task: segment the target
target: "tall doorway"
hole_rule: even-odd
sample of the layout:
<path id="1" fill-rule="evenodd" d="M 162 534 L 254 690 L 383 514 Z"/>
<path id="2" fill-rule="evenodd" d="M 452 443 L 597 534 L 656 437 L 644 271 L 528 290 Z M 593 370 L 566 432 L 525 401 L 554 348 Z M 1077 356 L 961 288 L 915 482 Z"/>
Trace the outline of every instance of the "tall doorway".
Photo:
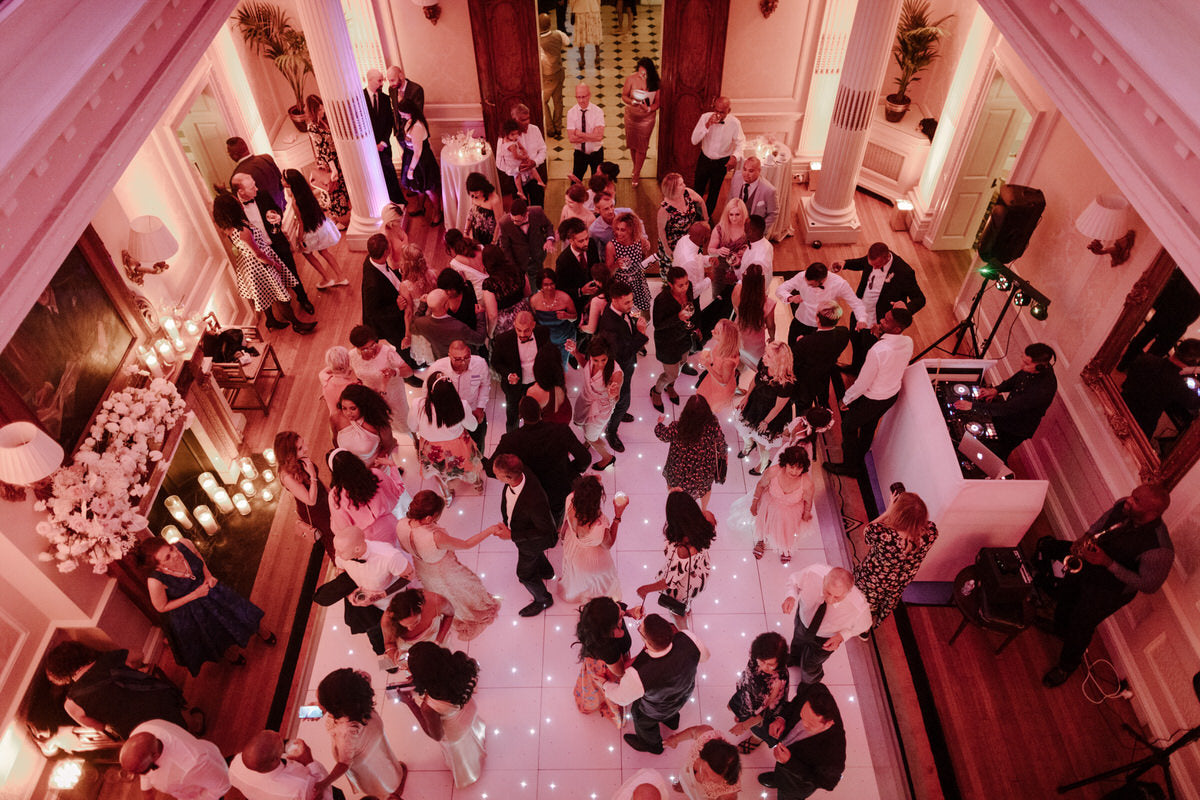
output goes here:
<path id="1" fill-rule="evenodd" d="M 204 186 L 215 196 L 218 187 L 227 184 L 234 165 L 226 152 L 225 141 L 229 137 L 228 126 L 210 86 L 206 84 L 196 98 L 187 114 L 180 122 L 174 132 L 185 157 L 197 172 Z"/>

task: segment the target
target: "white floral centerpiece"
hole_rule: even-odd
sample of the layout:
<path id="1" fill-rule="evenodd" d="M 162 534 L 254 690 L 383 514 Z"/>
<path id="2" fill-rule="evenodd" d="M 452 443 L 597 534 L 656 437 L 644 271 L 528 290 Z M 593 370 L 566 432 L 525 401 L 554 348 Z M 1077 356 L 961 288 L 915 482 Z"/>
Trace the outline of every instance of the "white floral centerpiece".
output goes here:
<path id="1" fill-rule="evenodd" d="M 139 502 L 149 490 L 148 479 L 156 463 L 164 457 L 161 449 L 169 433 L 187 413 L 186 405 L 173 384 L 159 377 L 144 388 L 128 388 L 110 395 L 103 404 L 86 439 L 75 455 L 72 463 L 53 473 L 50 498 L 35 505 L 38 510 L 47 512 L 49 518 L 37 524 L 37 532 L 49 541 L 49 549 L 40 555 L 42 561 L 57 561 L 59 571 L 69 572 L 86 562 L 100 575 L 112 561 L 121 559 L 137 542 L 137 532 L 145 528 L 148 520 L 137 512 Z"/>

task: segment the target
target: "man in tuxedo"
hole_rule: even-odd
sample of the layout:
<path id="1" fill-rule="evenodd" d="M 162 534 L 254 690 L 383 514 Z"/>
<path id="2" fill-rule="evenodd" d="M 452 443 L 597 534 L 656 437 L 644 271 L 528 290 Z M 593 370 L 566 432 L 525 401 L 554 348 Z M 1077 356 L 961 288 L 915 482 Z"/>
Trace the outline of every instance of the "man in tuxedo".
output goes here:
<path id="1" fill-rule="evenodd" d="M 512 453 L 496 456 L 491 465 L 496 478 L 505 484 L 501 503 L 502 519 L 511 532 L 511 538 L 518 551 L 516 573 L 519 580 L 533 596 L 533 601 L 518 612 L 523 617 L 536 616 L 553 604 L 553 598 L 543 582 L 554 577 L 554 570 L 544 552 L 557 544 L 557 530 L 545 491 L 531 470 L 526 469 L 520 458 Z"/>
<path id="2" fill-rule="evenodd" d="M 542 410 L 537 400 L 531 397 L 520 399 L 519 410 L 522 426 L 502 436 L 491 457 L 492 461 L 504 453 L 514 453 L 537 478 L 547 495 L 557 528 L 561 524 L 565 508 L 565 502 L 574 482 L 587 468 L 590 462 L 590 449 L 578 439 L 568 424 L 542 420 Z M 492 470 L 490 461 L 487 465 L 490 475 Z"/>
<path id="3" fill-rule="evenodd" d="M 253 177 L 247 173 L 236 173 L 231 180 L 236 194 L 250 223 L 266 234 L 271 242 L 271 246 L 297 282 L 294 288 L 300 306 L 307 314 L 312 315 L 316 312 L 308 296 L 299 276 L 290 244 L 282 228 L 282 210 L 267 192 L 259 190 Z M 286 323 L 280 322 L 273 326 L 268 322 L 269 327 L 286 327 Z"/>
<path id="4" fill-rule="evenodd" d="M 607 427 L 606 436 L 609 447 L 616 452 L 624 452 L 625 447 L 618 434 L 619 425 L 623 422 L 633 422 L 633 417 L 628 412 L 631 399 L 631 383 L 639 351 L 650 340 L 646 334 L 647 320 L 640 315 L 635 319 L 629 314 L 633 307 L 633 288 L 617 278 L 610 282 L 608 289 L 609 304 L 601 315 L 595 335 L 606 337 L 612 347 L 613 357 L 624 374 L 621 392 Z"/>
<path id="5" fill-rule="evenodd" d="M 403 100 L 411 100 L 424 115 L 425 94 L 423 87 L 414 81 L 408 80 L 402 67 L 398 66 L 389 66 L 386 75 L 389 88 L 388 93 L 390 97 L 393 114 L 393 131 L 399 136 L 403 128 L 396 110 L 399 103 Z"/>
<path id="6" fill-rule="evenodd" d="M 399 289 L 402 278 L 387 265 L 386 259 L 389 246 L 386 236 L 374 233 L 367 241 L 367 255 L 362 267 L 362 324 L 370 327 L 380 336 L 392 344 L 399 352 L 402 348 L 406 332 L 404 313 L 400 305 Z"/>
<path id="7" fill-rule="evenodd" d="M 745 203 L 748 214 L 762 216 L 765 222 L 766 230 L 770 230 L 778 216 L 777 193 L 775 187 L 765 180 L 761 180 L 761 161 L 756 157 L 752 156 L 745 159 L 741 170 L 735 171 L 731 180 L 730 196 L 739 198 Z"/>
<path id="8" fill-rule="evenodd" d="M 393 203 L 404 205 L 406 201 L 400 185 L 392 155 L 392 150 L 390 142 L 395 123 L 390 96 L 382 90 L 384 76 L 379 70 L 372 69 L 367 72 L 367 86 L 364 93 L 384 177 L 389 197 Z"/>
<path id="9" fill-rule="evenodd" d="M 797 409 L 801 414 L 816 403 L 827 407 L 830 382 L 840 355 L 850 341 L 851 334 L 848 328 L 837 326 L 843 314 L 842 306 L 832 301 L 824 301 L 819 305 L 816 317 L 817 328 L 815 332 L 802 335 L 792 346 L 794 370 L 798 383 L 795 399 Z M 836 390 L 839 397 L 845 392 L 839 379 L 836 385 Z"/>
<path id="10" fill-rule="evenodd" d="M 840 781 L 845 768 L 846 754 L 846 735 L 839 709 L 829 689 L 823 683 L 799 684 L 795 697 L 784 704 L 779 715 L 768 725 L 755 725 L 751 731 L 761 738 L 777 743 L 771 751 L 777 761 L 774 770 L 758 774 L 758 782 L 764 787 L 778 789 L 778 800 L 804 800 L 820 789 L 832 791 Z"/>
<path id="11" fill-rule="evenodd" d="M 513 328 L 495 337 L 492 348 L 491 363 L 499 378 L 506 400 L 506 431 L 512 431 L 517 425 L 519 402 L 533 382 L 533 364 L 537 351 L 550 343 L 549 331 L 541 326 L 537 326 L 533 314 L 526 309 L 515 315 Z"/>
<path id="12" fill-rule="evenodd" d="M 530 206 L 524 198 L 518 197 L 512 201 L 509 213 L 500 220 L 498 227 L 499 245 L 511 262 L 526 272 L 533 284 L 538 273 L 544 266 L 546 254 L 553 250 L 556 240 L 553 226 L 540 206 Z"/>
<path id="13" fill-rule="evenodd" d="M 233 177 L 243 173 L 251 176 L 260 190 L 267 193 L 281 212 L 286 208 L 286 199 L 283 188 L 282 174 L 271 155 L 267 154 L 252 155 L 246 142 L 241 137 L 231 137 L 226 142 L 228 156 L 237 163 L 231 175 L 230 185 L 233 186 Z"/>
<path id="14" fill-rule="evenodd" d="M 861 369 L 867 352 L 881 335 L 880 324 L 885 314 L 894 307 L 906 308 L 913 315 L 926 305 L 926 299 L 918 284 L 913 268 L 891 251 L 885 243 L 875 242 L 870 247 L 866 256 L 832 264 L 830 270 L 835 273 L 847 270 L 862 272 L 856 294 L 863 301 L 864 313 L 863 318 L 851 317 L 850 328 L 856 332 L 852 338 L 853 356 L 851 371 L 856 373 Z M 867 327 L 862 330 L 856 330 L 858 322 L 865 322 Z"/>
<path id="15" fill-rule="evenodd" d="M 559 239 L 566 244 L 557 258 L 555 267 L 557 287 L 571 297 L 577 309 L 582 312 L 584 307 L 601 288 L 591 277 L 592 266 L 604 261 L 603 249 L 598 241 L 592 238 L 585 223 L 579 218 L 571 217 L 561 223 L 558 231 Z"/>

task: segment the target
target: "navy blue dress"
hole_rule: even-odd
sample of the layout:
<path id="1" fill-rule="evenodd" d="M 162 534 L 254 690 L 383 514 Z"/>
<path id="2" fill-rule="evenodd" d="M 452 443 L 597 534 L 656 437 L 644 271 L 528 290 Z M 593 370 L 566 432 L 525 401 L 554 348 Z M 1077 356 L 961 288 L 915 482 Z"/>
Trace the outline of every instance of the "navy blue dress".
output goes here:
<path id="1" fill-rule="evenodd" d="M 206 595 L 165 613 L 167 638 L 177 663 L 185 667 L 195 677 L 205 661 L 219 662 L 228 648 L 235 644 L 245 647 L 257 630 L 264 615 L 262 610 L 219 581 Z M 204 567 L 201 558 L 184 545 L 177 543 L 173 545 L 184 557 L 192 573 L 191 577 L 183 578 L 157 571 L 151 575 L 164 585 L 168 600 L 175 600 L 196 590 L 204 580 Z"/>

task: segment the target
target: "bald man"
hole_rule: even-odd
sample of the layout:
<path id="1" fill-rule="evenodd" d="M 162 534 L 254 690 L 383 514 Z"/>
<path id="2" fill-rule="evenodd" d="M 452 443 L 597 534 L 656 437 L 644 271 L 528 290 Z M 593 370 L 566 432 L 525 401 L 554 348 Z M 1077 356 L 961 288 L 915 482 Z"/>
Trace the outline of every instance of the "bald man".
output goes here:
<path id="1" fill-rule="evenodd" d="M 282 210 L 267 192 L 259 190 L 254 178 L 246 173 L 237 173 L 232 178 L 232 184 L 235 194 L 240 202 L 249 222 L 268 237 L 271 247 L 297 282 L 294 288 L 300 307 L 309 315 L 315 314 L 315 309 L 306 292 L 296 268 L 294 256 L 288 239 L 282 228 Z M 268 309 L 267 318 L 268 328 L 279 328 L 286 327 L 287 323 L 279 322 L 273 325 L 273 317 Z"/>
<path id="2" fill-rule="evenodd" d="M 420 84 L 407 79 L 404 69 L 399 66 L 389 66 L 386 73 L 392 107 L 394 116 L 393 129 L 399 135 L 403 128 L 396 113 L 396 109 L 400 101 L 407 99 L 412 101 L 424 115 L 425 94 L 423 88 Z"/>
<path id="3" fill-rule="evenodd" d="M 303 740 L 295 739 L 289 745 L 277 731 L 264 730 L 253 737 L 240 754 L 235 756 L 228 767 L 231 784 L 249 800 L 331 800 L 332 792 L 325 783 L 328 773 L 324 766 L 313 759 L 311 751 Z M 292 754 L 285 755 L 285 748 Z"/>
<path id="4" fill-rule="evenodd" d="M 716 208 L 720 192 L 728 170 L 736 167 L 745 149 L 745 137 L 740 121 L 731 114 L 731 103 L 728 97 L 720 96 L 714 101 L 713 110 L 701 115 L 692 133 L 691 143 L 700 147 L 693 185 L 694 190 L 706 197 L 706 208 L 711 219 Z"/>
<path id="5" fill-rule="evenodd" d="M 232 187 L 232 176 L 245 173 L 253 177 L 258 187 L 269 194 L 281 210 L 286 209 L 286 199 L 283 188 L 281 171 L 270 154 L 252 154 L 246 141 L 240 137 L 232 137 L 226 140 L 227 154 L 236 163 L 229 182 Z"/>
<path id="6" fill-rule="evenodd" d="M 533 362 L 538 350 L 551 342 L 548 329 L 537 325 L 532 313 L 526 310 L 515 315 L 513 328 L 496 336 L 492 347 L 491 364 L 498 375 L 506 400 L 506 432 L 517 428 L 519 402 L 533 381 Z"/>
<path id="7" fill-rule="evenodd" d="M 817 683 L 823 676 L 823 664 L 844 641 L 867 631 L 872 622 L 869 604 L 862 592 L 854 586 L 852 574 L 847 569 L 817 563 L 789 576 L 789 592 L 782 605 L 783 613 L 794 614 L 794 629 L 789 658 L 790 665 L 800 667 L 800 683 Z"/>
<path id="8" fill-rule="evenodd" d="M 1170 495 L 1161 484 L 1146 483 L 1135 488 L 1129 496 L 1119 500 L 1088 529 L 1084 536 L 1075 542 L 1057 541 L 1051 555 L 1061 559 L 1069 551 L 1083 560 L 1081 570 L 1065 575 L 1058 589 L 1054 632 L 1064 640 L 1058 663 L 1043 676 L 1043 683 L 1048 689 L 1062 685 L 1078 667 L 1098 625 L 1134 598 L 1139 592 L 1156 593 L 1169 575 L 1174 557 L 1174 548 L 1162 516 L 1170 505 Z"/>
<path id="9" fill-rule="evenodd" d="M 445 290 L 435 288 L 426 295 L 426 308 L 425 313 L 415 318 L 412 325 L 412 333 L 425 339 L 428 343 L 434 359 L 439 360 L 448 357 L 451 344 L 457 340 L 461 340 L 474 347 L 481 347 L 485 342 L 486 336 L 482 329 L 473 329 L 449 313 L 449 298 Z"/>
<path id="10" fill-rule="evenodd" d="M 582 181 L 589 168 L 595 173 L 599 166 L 604 160 L 604 150 L 603 146 L 605 125 L 604 111 L 591 102 L 592 93 L 588 84 L 580 83 L 574 89 L 577 104 L 567 112 L 567 139 L 574 146 L 572 174 L 577 181 Z"/>
<path id="11" fill-rule="evenodd" d="M 228 769 L 219 749 L 211 742 L 196 738 L 179 726 L 162 720 L 150 720 L 136 727 L 120 750 L 120 763 L 123 770 L 140 777 L 140 787 L 147 800 L 153 800 L 155 790 L 180 800 L 219 800 L 231 787 Z"/>
<path id="12" fill-rule="evenodd" d="M 384 76 L 379 70 L 372 69 L 367 72 L 366 79 L 367 83 L 364 93 L 372 125 L 373 133 L 389 197 L 394 202 L 402 205 L 406 203 L 405 197 L 400 185 L 392 155 L 390 140 L 395 124 L 395 118 L 389 94 L 383 90 Z"/>

